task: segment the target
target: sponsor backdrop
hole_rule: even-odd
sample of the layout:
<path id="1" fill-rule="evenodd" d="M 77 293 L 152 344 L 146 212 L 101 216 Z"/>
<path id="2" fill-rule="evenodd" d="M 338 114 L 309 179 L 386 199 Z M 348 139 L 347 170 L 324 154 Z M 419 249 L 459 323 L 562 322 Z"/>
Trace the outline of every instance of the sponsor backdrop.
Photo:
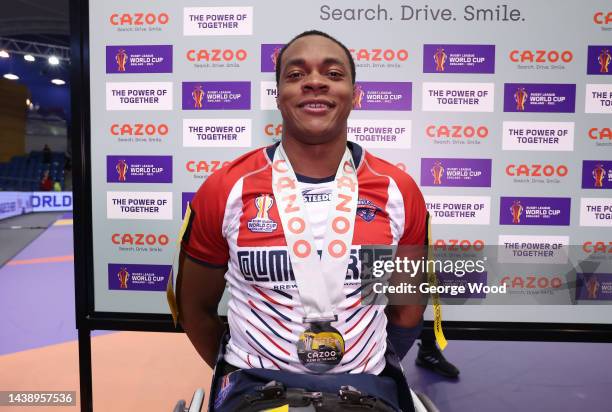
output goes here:
<path id="1" fill-rule="evenodd" d="M 448 246 L 500 245 L 496 262 L 525 263 L 526 257 L 535 256 L 538 263 L 565 264 L 568 258 L 558 251 L 560 246 L 577 245 L 584 255 L 593 254 L 603 261 L 612 258 L 612 9 L 597 0 L 567 3 L 561 9 L 556 1 L 511 1 L 501 4 L 477 1 L 400 2 L 310 1 L 260 2 L 228 0 L 220 7 L 203 6 L 190 1 L 107 1 L 90 2 L 91 159 L 95 294 L 95 311 L 143 313 L 168 313 L 164 289 L 184 208 L 204 179 L 241 153 L 279 141 L 282 134 L 281 118 L 276 106 L 275 63 L 281 46 L 300 31 L 315 28 L 331 33 L 349 47 L 357 65 L 356 96 L 348 127 L 348 138 L 406 170 L 420 184 L 433 220 L 433 243 Z M 515 266 L 503 279 L 520 295 L 532 289 L 577 282 L 576 306 L 447 306 L 443 312 L 446 320 L 612 323 L 612 309 L 582 303 L 612 300 L 611 271 L 596 273 L 534 273 L 529 265 Z"/>

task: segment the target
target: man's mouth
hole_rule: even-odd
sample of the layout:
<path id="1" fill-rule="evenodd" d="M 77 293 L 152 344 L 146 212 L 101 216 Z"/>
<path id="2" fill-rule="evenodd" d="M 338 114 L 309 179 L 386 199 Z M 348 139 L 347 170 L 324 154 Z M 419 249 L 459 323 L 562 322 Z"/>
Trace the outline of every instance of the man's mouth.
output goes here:
<path id="1" fill-rule="evenodd" d="M 317 109 L 321 108 L 325 108 L 329 107 L 328 105 L 321 103 L 310 103 L 303 106 L 304 107 Z"/>
<path id="2" fill-rule="evenodd" d="M 303 109 L 308 113 L 317 114 L 323 113 L 335 107 L 334 103 L 327 101 L 306 101 L 299 104 L 299 107 Z"/>

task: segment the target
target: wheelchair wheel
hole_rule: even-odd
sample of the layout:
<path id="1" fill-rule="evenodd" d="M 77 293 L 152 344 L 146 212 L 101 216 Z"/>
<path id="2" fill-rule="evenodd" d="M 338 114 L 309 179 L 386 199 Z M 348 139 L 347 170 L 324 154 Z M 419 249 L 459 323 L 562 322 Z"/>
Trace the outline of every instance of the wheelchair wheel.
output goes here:
<path id="1" fill-rule="evenodd" d="M 411 389 L 411 394 L 415 409 L 416 412 L 440 412 L 438 408 L 434 404 L 429 397 L 422 393 L 416 392 Z"/>
<path id="2" fill-rule="evenodd" d="M 195 391 L 193 395 L 189 406 L 187 406 L 185 400 L 179 400 L 175 406 L 172 412 L 201 412 L 205 395 L 205 393 L 203 389 L 200 388 Z"/>
<path id="3" fill-rule="evenodd" d="M 173 410 L 173 412 L 185 412 L 185 408 L 186 404 L 185 400 L 179 400 L 175 406 Z"/>

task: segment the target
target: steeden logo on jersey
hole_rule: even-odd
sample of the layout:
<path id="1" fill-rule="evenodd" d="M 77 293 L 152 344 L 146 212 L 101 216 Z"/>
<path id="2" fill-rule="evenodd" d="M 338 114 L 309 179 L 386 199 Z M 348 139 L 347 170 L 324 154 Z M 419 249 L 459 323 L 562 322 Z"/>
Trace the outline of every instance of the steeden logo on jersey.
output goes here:
<path id="1" fill-rule="evenodd" d="M 318 191 L 315 189 L 307 189 L 302 191 L 302 196 L 305 203 L 312 203 L 327 202 L 331 201 L 331 190 L 322 191 Z"/>

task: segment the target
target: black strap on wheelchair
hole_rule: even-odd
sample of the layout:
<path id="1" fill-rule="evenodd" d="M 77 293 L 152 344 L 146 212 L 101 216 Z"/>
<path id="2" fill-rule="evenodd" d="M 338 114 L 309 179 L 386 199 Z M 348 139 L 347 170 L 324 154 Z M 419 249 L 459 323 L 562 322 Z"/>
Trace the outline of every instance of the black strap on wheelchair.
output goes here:
<path id="1" fill-rule="evenodd" d="M 282 406 L 287 404 L 291 407 L 305 407 L 312 406 L 318 412 L 347 411 L 395 412 L 395 410 L 383 401 L 375 397 L 363 394 L 355 388 L 350 386 L 342 386 L 338 393 L 312 392 L 297 388 L 287 388 L 281 383 L 272 381 L 267 384 L 258 388 L 255 395 L 245 395 L 242 404 L 238 410 L 248 412 L 258 412 L 263 410 Z"/>

